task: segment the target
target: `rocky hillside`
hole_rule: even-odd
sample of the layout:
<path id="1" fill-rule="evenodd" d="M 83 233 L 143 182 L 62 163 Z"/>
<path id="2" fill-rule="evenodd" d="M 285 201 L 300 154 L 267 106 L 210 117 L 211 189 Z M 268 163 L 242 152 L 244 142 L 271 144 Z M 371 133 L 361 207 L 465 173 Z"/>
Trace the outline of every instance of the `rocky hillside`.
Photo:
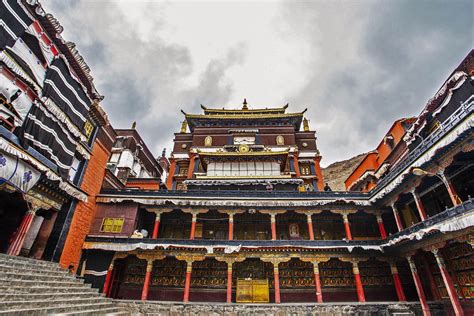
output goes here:
<path id="1" fill-rule="evenodd" d="M 336 162 L 332 164 L 325 168 L 322 168 L 325 183 L 329 183 L 329 185 L 333 191 L 345 191 L 345 187 L 344 182 L 347 178 L 362 160 L 366 154 L 364 153 L 351 158 L 347 160 Z"/>

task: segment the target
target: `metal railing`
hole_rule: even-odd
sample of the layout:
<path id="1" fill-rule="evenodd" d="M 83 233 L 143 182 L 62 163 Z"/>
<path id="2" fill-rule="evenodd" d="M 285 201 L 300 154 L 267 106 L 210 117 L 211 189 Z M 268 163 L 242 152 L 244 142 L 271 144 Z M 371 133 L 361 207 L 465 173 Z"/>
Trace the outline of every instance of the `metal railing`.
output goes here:
<path id="1" fill-rule="evenodd" d="M 447 118 L 444 122 L 440 124 L 439 128 L 420 142 L 413 150 L 409 152 L 408 157 L 398 164 L 393 167 L 386 176 L 381 179 L 370 193 L 373 196 L 381 190 L 390 182 L 413 163 L 417 159 L 428 150 L 437 142 L 448 133 L 463 120 L 473 112 L 474 108 L 474 96 L 472 96 L 460 105 L 461 106 Z"/>

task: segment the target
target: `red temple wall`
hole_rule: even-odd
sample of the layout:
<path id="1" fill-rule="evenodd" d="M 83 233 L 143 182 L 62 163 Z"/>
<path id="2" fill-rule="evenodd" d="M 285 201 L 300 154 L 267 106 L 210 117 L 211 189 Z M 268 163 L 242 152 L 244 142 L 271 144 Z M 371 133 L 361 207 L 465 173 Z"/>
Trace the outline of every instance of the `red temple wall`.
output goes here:
<path id="1" fill-rule="evenodd" d="M 138 211 L 138 205 L 134 203 L 106 204 L 101 203 L 97 203 L 97 212 L 92 224 L 90 231 L 90 235 L 91 234 L 122 236 L 129 236 L 134 232 Z M 104 218 L 125 218 L 123 225 L 122 231 L 120 233 L 100 232 L 102 224 Z"/>

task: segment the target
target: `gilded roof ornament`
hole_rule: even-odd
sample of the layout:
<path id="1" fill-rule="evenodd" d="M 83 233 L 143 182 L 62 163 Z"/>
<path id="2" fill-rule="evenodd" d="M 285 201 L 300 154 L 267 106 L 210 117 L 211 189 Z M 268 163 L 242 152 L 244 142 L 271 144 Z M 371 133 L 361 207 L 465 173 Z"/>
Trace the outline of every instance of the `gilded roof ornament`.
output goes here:
<path id="1" fill-rule="evenodd" d="M 244 98 L 244 100 L 242 110 L 248 110 L 246 98 Z"/>
<path id="2" fill-rule="evenodd" d="M 304 131 L 310 131 L 309 126 L 309 122 L 307 118 L 305 116 L 303 119 L 303 125 Z"/>
<path id="3" fill-rule="evenodd" d="M 181 133 L 186 133 L 187 127 L 187 120 L 184 120 L 181 124 L 180 134 Z"/>

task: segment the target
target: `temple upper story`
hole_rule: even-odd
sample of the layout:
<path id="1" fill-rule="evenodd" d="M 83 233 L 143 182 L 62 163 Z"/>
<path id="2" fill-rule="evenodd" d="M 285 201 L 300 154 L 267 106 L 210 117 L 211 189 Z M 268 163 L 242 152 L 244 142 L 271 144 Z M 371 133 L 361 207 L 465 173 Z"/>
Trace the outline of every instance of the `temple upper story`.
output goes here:
<path id="1" fill-rule="evenodd" d="M 319 163 L 321 158 L 316 143 L 315 131 L 310 129 L 309 122 L 304 116 L 306 110 L 294 113 L 287 113 L 288 104 L 278 108 L 250 109 L 245 98 L 241 109 L 212 109 L 201 105 L 204 114 L 188 114 L 183 111 L 184 119 L 180 132 L 175 134 L 170 173 L 167 189 L 193 189 L 201 186 L 228 185 L 230 189 L 276 189 L 295 190 L 302 189 L 314 191 L 322 189 L 323 181 Z"/>

